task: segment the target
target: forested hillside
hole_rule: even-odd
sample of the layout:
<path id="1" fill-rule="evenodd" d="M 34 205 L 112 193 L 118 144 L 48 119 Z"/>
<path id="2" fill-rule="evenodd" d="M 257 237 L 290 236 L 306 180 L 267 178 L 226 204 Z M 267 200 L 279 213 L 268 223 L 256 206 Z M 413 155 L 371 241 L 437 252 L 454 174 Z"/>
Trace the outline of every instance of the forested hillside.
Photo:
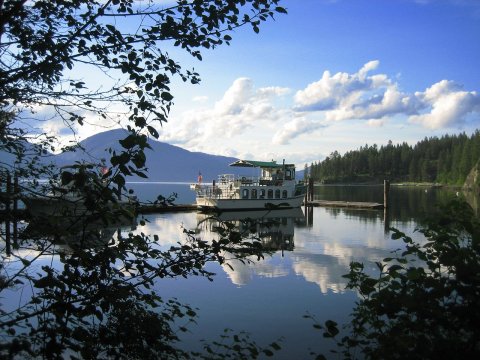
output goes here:
<path id="1" fill-rule="evenodd" d="M 439 138 L 437 137 L 426 138 L 412 146 L 406 143 L 393 145 L 391 141 L 387 144 L 379 147 L 375 144 L 371 146 L 366 145 L 356 150 L 347 152 L 342 156 L 336 151 L 319 163 L 312 163 L 310 167 L 306 168 L 306 173 L 316 181 L 328 183 L 337 182 L 373 182 L 388 179 L 395 181 L 424 182 L 434 182 L 446 184 L 463 184 L 468 173 L 480 158 L 480 130 L 476 130 L 470 137 L 464 133 L 455 135 L 446 135 Z"/>

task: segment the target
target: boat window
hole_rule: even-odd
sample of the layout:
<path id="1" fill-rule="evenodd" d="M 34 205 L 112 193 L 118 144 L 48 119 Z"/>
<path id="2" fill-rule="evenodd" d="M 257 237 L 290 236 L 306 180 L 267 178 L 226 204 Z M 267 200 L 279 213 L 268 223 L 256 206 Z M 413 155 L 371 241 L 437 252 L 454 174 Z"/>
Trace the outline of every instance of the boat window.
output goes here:
<path id="1" fill-rule="evenodd" d="M 283 198 L 287 198 L 287 190 L 283 190 L 282 195 Z"/>
<path id="2" fill-rule="evenodd" d="M 247 189 L 243 189 L 242 198 L 244 199 L 248 199 L 249 194 L 249 190 Z"/>
<path id="3" fill-rule="evenodd" d="M 260 189 L 260 198 L 263 199 L 265 198 L 265 189 Z"/>
<path id="4" fill-rule="evenodd" d="M 252 189 L 251 192 L 251 197 L 252 199 L 256 199 L 257 197 L 257 189 Z"/>
<path id="5" fill-rule="evenodd" d="M 273 189 L 268 189 L 268 194 L 267 192 L 268 196 L 267 195 L 268 199 L 272 199 L 273 197 Z"/>
<path id="6" fill-rule="evenodd" d="M 278 189 L 276 190 L 275 191 L 275 198 L 278 198 L 276 199 L 280 198 L 280 190 Z"/>

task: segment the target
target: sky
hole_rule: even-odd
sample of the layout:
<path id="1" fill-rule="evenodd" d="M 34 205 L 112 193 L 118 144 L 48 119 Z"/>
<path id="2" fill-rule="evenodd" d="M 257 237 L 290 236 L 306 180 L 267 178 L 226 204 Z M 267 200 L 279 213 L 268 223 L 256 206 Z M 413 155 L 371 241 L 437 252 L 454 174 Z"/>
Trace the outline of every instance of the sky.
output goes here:
<path id="1" fill-rule="evenodd" d="M 480 0 L 283 0 L 280 5 L 287 9 L 288 15 L 279 14 L 261 26 L 259 35 L 247 27 L 235 30 L 231 45 L 203 51 L 203 62 L 182 53 L 173 53 L 184 68 L 194 68 L 203 79 L 199 85 L 185 84 L 178 80 L 173 83 L 174 104 L 168 122 L 161 128 L 159 140 L 191 150 L 246 159 L 287 161 L 303 168 L 304 164 L 322 160 L 335 150 L 342 154 L 366 145 L 408 142 L 413 145 L 422 138 L 464 132 L 470 134 L 480 127 Z M 78 130 L 81 139 L 99 131 L 91 125 Z"/>

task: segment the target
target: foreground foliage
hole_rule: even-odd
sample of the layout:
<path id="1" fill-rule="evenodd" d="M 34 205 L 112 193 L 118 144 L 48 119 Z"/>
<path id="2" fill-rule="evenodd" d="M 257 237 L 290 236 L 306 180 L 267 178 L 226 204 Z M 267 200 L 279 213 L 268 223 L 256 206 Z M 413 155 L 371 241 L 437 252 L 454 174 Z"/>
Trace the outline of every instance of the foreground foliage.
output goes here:
<path id="1" fill-rule="evenodd" d="M 323 325 L 315 323 L 316 329 L 323 329 L 325 337 L 335 338 L 341 358 L 350 359 L 360 358 L 373 359 L 432 359 L 437 358 L 460 359 L 472 359 L 480 356 L 480 330 L 478 326 L 480 322 L 480 222 L 468 205 L 456 199 L 435 216 L 425 228 L 418 231 L 426 237 L 426 242 L 422 245 L 400 231 L 393 229 L 392 239 L 404 241 L 405 248 L 397 251 L 394 256 L 377 263 L 379 274 L 375 276 L 367 274 L 362 263 L 351 263 L 349 274 L 344 276 L 349 279 L 348 288 L 357 291 L 361 299 L 353 310 L 351 323 L 343 329 L 348 335 L 341 337 L 337 323 L 330 320 Z M 324 358 L 321 354 L 318 359 Z"/>
<path id="2" fill-rule="evenodd" d="M 48 359 L 187 359 L 196 358 L 254 359 L 262 356 L 270 356 L 281 347 L 275 342 L 266 346 L 259 346 L 245 334 L 238 334 L 228 331 L 217 341 L 203 343 L 204 352 L 188 352 L 182 348 L 180 335 L 195 323 L 197 310 L 174 299 L 164 299 L 161 295 L 161 278 L 204 276 L 213 281 L 214 274 L 205 269 L 206 264 L 213 261 L 223 263 L 232 258 L 249 261 L 251 256 L 264 257 L 261 242 L 253 237 L 245 238 L 244 234 L 231 227 L 223 227 L 217 240 L 207 241 L 199 239 L 194 231 L 184 230 L 185 237 L 172 246 L 158 246 L 158 236 L 148 236 L 141 232 L 128 231 L 129 222 L 104 224 L 96 222 L 81 226 L 77 223 L 62 235 L 50 226 L 43 230 L 40 225 L 24 229 L 21 238 L 12 245 L 14 250 L 10 256 L 1 255 L 0 272 L 0 333 L 0 358 L 11 359 L 43 358 Z"/>
<path id="3" fill-rule="evenodd" d="M 160 126 L 167 121 L 174 97 L 169 85 L 175 78 L 196 85 L 200 80 L 199 74 L 177 62 L 170 54 L 181 50 L 198 60 L 202 60 L 202 52 L 231 42 L 235 31 L 246 25 L 258 34 L 261 23 L 287 11 L 278 5 L 281 0 L 188 0 L 166 1 L 105 0 L 0 0 L 0 184 L 15 176 L 20 178 L 18 194 L 4 196 L 7 202 L 21 193 L 24 197 L 52 192 L 79 192 L 88 211 L 70 222 L 58 217 L 30 224 L 11 244 L 1 243 L 0 258 L 0 358 L 170 359 L 181 359 L 193 356 L 177 347 L 180 333 L 195 319 L 195 310 L 173 299 L 163 299 L 153 288 L 156 281 L 161 278 L 198 275 L 212 277 L 203 267 L 209 261 L 224 261 L 224 252 L 240 258 L 250 255 L 262 256 L 261 248 L 230 231 L 218 240 L 207 243 L 187 232 L 177 245 L 164 250 L 157 245 L 158 235 L 148 236 L 141 233 L 108 237 L 108 231 L 122 225 L 118 217 L 131 219 L 132 213 L 118 201 L 129 175 L 147 178 L 146 153 L 148 136 L 158 138 Z M 91 124 L 105 127 L 122 125 L 128 132 L 115 148 L 109 149 L 109 159 L 92 159 L 92 164 L 73 164 L 69 169 L 59 169 L 47 159 L 52 151 L 71 150 L 81 147 L 77 140 L 67 146 L 57 139 L 46 134 L 43 125 L 49 122 L 76 137 L 80 125 Z M 250 358 L 271 354 L 278 344 L 262 348 L 244 338 L 232 335 L 232 344 L 225 353 L 219 344 L 206 345 L 206 349 L 217 349 L 226 357 L 245 350 Z M 8 213 L 5 228 L 18 221 L 14 214 Z M 169 198 L 160 197 L 157 202 L 170 204 Z M 55 180 L 45 184 L 42 179 Z"/>
<path id="4" fill-rule="evenodd" d="M 287 11 L 278 5 L 281 0 L 180 0 L 174 1 L 100 0 L 33 0 L 6 0 L 0 3 L 0 181 L 6 170 L 26 178 L 50 177 L 38 170 L 39 157 L 47 157 L 49 151 L 70 150 L 80 146 L 77 139 L 67 145 L 45 134 L 49 127 L 59 128 L 58 134 L 75 136 L 80 126 L 87 124 L 105 128 L 122 126 L 128 130 L 128 135 L 120 141 L 121 148 L 110 149 L 110 155 L 105 164 L 109 171 L 107 175 L 116 186 L 124 186 L 126 176 L 135 175 L 146 178 L 147 174 L 145 149 L 149 148 L 147 135 L 158 139 L 161 125 L 167 121 L 174 97 L 169 84 L 177 78 L 195 85 L 200 82 L 200 75 L 192 69 L 186 68 L 171 56 L 179 50 L 188 54 L 197 60 L 202 60 L 202 52 L 231 43 L 235 29 L 249 27 L 258 34 L 261 23 Z M 29 174 L 22 172 L 24 168 L 29 168 Z"/>

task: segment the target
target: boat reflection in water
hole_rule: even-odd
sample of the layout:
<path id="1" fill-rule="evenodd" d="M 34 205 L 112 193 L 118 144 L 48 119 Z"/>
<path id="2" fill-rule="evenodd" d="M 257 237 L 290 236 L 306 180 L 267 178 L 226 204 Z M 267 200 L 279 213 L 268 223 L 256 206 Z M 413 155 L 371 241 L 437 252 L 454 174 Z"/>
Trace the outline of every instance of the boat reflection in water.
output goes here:
<path id="1" fill-rule="evenodd" d="M 305 225 L 305 217 L 301 208 L 294 208 L 290 209 L 264 210 L 229 212 L 225 212 L 217 215 L 197 213 L 197 229 L 207 238 L 220 237 L 219 229 L 228 229 L 239 233 L 245 241 L 255 240 L 261 243 L 263 253 L 267 256 L 278 251 L 284 257 L 284 251 L 293 251 L 295 246 L 294 237 L 295 227 L 301 227 Z M 264 261 L 258 262 L 257 256 L 252 256 L 242 260 L 234 259 L 227 254 L 226 258 L 230 258 L 222 267 L 233 283 L 237 285 L 244 285 L 248 283 L 254 274 L 266 274 L 270 277 L 284 276 L 286 269 L 282 266 L 277 266 Z"/>

